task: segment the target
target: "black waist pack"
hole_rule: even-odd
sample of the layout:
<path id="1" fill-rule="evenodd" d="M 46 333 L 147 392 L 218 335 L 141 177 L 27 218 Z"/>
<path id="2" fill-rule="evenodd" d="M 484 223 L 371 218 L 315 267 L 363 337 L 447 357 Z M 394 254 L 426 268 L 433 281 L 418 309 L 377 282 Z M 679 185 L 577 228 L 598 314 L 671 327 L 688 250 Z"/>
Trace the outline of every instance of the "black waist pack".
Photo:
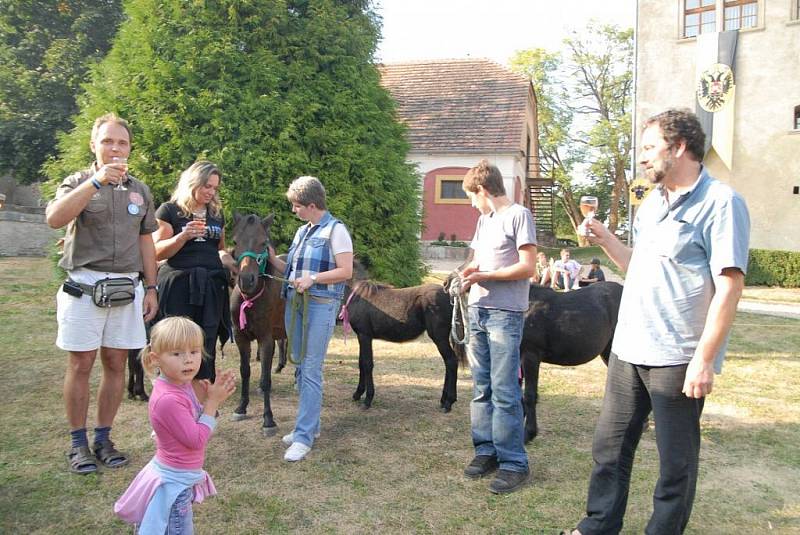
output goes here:
<path id="1" fill-rule="evenodd" d="M 73 296 L 79 297 L 84 293 L 91 295 L 93 303 L 97 306 L 106 308 L 111 307 L 123 306 L 132 303 L 135 298 L 135 288 L 138 282 L 133 279 L 126 277 L 119 277 L 117 278 L 108 278 L 100 280 L 93 285 L 89 285 L 78 283 L 70 279 L 66 280 L 63 286 L 64 291 Z"/>

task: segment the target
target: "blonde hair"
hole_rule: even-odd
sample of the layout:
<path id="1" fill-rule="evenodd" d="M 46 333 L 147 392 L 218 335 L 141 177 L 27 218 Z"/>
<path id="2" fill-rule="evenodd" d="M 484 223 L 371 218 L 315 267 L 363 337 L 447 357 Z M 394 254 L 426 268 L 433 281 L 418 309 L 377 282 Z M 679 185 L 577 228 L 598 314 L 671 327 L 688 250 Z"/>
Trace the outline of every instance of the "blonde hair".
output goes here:
<path id="1" fill-rule="evenodd" d="M 198 161 L 182 172 L 179 181 L 169 201 L 178 205 L 180 215 L 190 218 L 196 207 L 197 209 L 194 193 L 198 188 L 205 186 L 208 182 L 211 176 L 217 175 L 221 183 L 222 175 L 218 167 L 210 161 Z M 217 192 L 209 203 L 208 208 L 209 216 L 217 217 L 220 213 L 221 203 L 218 192 Z"/>
<path id="2" fill-rule="evenodd" d="M 144 369 L 151 376 L 157 376 L 156 368 L 152 360 L 152 353 L 156 355 L 175 350 L 180 350 L 188 348 L 194 349 L 199 348 L 203 351 L 204 343 L 204 333 L 198 325 L 187 317 L 179 316 L 174 316 L 163 319 L 153 326 L 150 333 L 150 343 L 140 352 L 140 358 Z"/>

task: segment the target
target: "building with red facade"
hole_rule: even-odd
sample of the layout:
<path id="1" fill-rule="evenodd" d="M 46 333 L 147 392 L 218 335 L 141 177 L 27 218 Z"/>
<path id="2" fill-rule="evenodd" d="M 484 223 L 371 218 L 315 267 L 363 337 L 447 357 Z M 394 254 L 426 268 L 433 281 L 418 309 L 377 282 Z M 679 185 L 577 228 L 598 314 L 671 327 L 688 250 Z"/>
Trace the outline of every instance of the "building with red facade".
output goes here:
<path id="1" fill-rule="evenodd" d="M 380 66 L 383 84 L 397 101 L 399 119 L 408 126 L 407 138 L 411 146 L 408 160 L 416 165 L 422 182 L 422 194 L 424 226 L 421 238 L 424 242 L 444 238 L 471 241 L 478 215 L 461 188 L 461 181 L 466 172 L 482 158 L 486 158 L 501 170 L 508 195 L 517 202 L 529 207 L 537 217 L 536 202 L 533 207 L 531 187 L 538 179 L 538 136 L 535 95 L 530 81 L 487 59 L 461 59 L 391 63 Z M 537 226 L 547 222 L 537 220 Z"/>

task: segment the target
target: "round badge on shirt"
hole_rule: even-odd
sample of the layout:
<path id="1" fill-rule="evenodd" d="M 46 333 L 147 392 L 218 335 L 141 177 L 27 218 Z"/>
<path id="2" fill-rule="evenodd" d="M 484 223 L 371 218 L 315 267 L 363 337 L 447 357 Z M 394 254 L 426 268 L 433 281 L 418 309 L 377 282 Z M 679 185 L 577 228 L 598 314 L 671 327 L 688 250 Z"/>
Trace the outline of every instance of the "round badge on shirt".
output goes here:
<path id="1" fill-rule="evenodd" d="M 127 210 L 129 214 L 134 216 L 139 214 L 140 210 L 138 206 L 134 203 L 129 203 L 127 207 Z"/>

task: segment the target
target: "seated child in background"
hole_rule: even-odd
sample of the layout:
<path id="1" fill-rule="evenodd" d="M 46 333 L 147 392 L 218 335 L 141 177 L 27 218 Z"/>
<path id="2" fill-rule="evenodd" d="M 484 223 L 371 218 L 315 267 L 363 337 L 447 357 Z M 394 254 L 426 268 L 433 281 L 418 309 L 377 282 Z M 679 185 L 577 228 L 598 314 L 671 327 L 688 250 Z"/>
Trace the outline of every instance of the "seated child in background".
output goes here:
<path id="1" fill-rule="evenodd" d="M 552 281 L 551 286 L 554 289 L 564 289 L 568 290 L 577 287 L 578 276 L 582 267 L 577 261 L 570 259 L 570 251 L 563 248 L 560 252 L 561 259 L 554 263 L 551 272 Z"/>
<path id="2" fill-rule="evenodd" d="M 547 255 L 543 252 L 539 252 L 537 255 L 537 261 L 535 267 L 535 272 L 531 279 L 531 283 L 545 286 L 549 284 L 551 279 L 550 270 L 550 265 L 552 260 L 548 262 Z"/>
<path id="3" fill-rule="evenodd" d="M 235 377 L 231 370 L 218 374 L 216 382 L 202 381 L 198 383 L 200 401 L 192 384 L 203 356 L 204 336 L 200 327 L 188 318 L 176 316 L 163 319 L 152 328 L 150 344 L 142 352 L 142 362 L 146 371 L 151 375 L 157 374 L 149 402 L 149 417 L 155 434 L 156 452 L 154 457 L 140 472 L 114 507 L 115 513 L 126 522 L 138 525 L 138 533 L 147 534 L 180 533 L 191 533 L 193 528 L 192 501 L 200 503 L 205 497 L 216 495 L 216 490 L 210 477 L 203 469 L 205 447 L 217 423 L 215 415 L 220 404 L 235 391 Z"/>
<path id="4" fill-rule="evenodd" d="M 579 283 L 580 287 L 584 287 L 596 282 L 605 281 L 605 276 L 603 271 L 600 266 L 600 262 L 599 258 L 594 257 L 591 261 L 590 266 L 590 271 L 586 277 L 581 277 Z"/>

